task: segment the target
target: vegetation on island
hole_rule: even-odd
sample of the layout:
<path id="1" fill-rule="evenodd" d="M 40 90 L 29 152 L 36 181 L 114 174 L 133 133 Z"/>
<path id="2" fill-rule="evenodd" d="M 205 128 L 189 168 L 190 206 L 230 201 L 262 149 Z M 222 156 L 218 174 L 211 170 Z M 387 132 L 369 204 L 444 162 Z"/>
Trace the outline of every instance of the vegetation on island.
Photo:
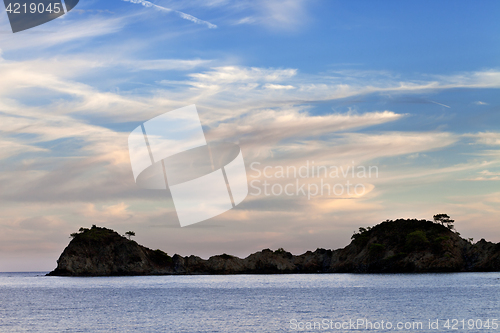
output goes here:
<path id="1" fill-rule="evenodd" d="M 407 219 L 387 220 L 372 227 L 361 227 L 353 234 L 351 243 L 344 248 L 333 250 L 319 249 L 298 255 L 294 255 L 281 247 L 276 250 L 266 249 L 254 253 L 243 259 L 225 253 L 205 259 L 192 255 L 184 257 L 176 254 L 171 256 L 159 249 L 151 250 L 130 239 L 136 234 L 132 231 L 127 231 L 124 235 L 103 227 L 80 228 L 79 232 L 71 234 L 72 240 L 59 258 L 57 268 L 48 275 L 87 276 L 180 274 L 273 274 L 296 273 L 378 273 L 470 272 L 500 271 L 500 243 L 496 244 L 484 240 L 474 243 L 472 239 L 463 239 L 455 229 L 454 222 L 448 214 L 436 214 L 431 221 L 423 219 Z"/>
<path id="2" fill-rule="evenodd" d="M 444 226 L 459 236 L 461 235 L 455 230 L 454 225 L 455 220 L 452 220 L 448 214 L 437 214 L 433 216 L 433 221 L 428 221 L 424 219 L 406 219 L 388 220 L 374 227 L 359 227 L 359 232 L 354 232 L 351 238 L 356 245 L 361 246 L 365 246 L 369 240 L 372 234 L 372 229 L 376 228 L 386 223 L 396 223 L 398 238 L 404 237 L 405 250 L 409 252 L 422 249 L 429 246 L 436 246 L 436 244 L 440 244 L 450 237 L 438 235 L 444 231 L 435 226 Z M 385 244 L 373 243 L 369 247 L 370 253 L 379 253 L 384 251 Z M 474 240 L 470 238 L 468 240 L 471 244 Z"/>
<path id="3" fill-rule="evenodd" d="M 98 227 L 94 224 L 90 227 L 92 228 L 87 228 L 81 227 L 78 232 L 70 234 L 71 238 L 79 240 L 96 241 L 101 241 L 109 237 L 109 229 L 102 227 Z"/>

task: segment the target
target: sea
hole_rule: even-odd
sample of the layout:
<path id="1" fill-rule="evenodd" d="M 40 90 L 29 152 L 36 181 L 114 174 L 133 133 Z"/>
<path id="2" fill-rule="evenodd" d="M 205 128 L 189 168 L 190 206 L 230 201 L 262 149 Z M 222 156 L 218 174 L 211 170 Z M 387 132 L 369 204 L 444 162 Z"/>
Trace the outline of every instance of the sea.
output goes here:
<path id="1" fill-rule="evenodd" d="M 445 332 L 500 332 L 500 273 L 398 274 L 318 274 L 284 275 L 156 276 L 122 277 L 46 277 L 44 272 L 27 273 L 0 273 L 0 332 Z"/>

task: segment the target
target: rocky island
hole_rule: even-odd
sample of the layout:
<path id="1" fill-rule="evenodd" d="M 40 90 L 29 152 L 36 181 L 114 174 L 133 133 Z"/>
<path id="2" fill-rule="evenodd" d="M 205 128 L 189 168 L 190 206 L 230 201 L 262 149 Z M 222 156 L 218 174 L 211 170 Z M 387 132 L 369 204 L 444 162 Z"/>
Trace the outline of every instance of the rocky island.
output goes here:
<path id="1" fill-rule="evenodd" d="M 213 256 L 206 260 L 193 255 L 184 257 L 176 254 L 171 256 L 160 250 L 151 250 L 109 229 L 101 227 L 81 228 L 79 233 L 72 234 L 73 238 L 57 261 L 57 268 L 48 274 L 52 276 L 109 276 L 132 275 L 177 275 L 200 274 L 275 274 L 298 273 L 414 273 L 437 272 L 477 272 L 500 271 L 500 243 L 496 244 L 482 240 L 476 243 L 464 239 L 448 225 L 424 220 L 400 220 L 391 221 L 388 220 L 370 228 L 359 228 L 359 232 L 353 234 L 351 243 L 343 249 L 332 250 L 318 249 L 313 252 L 309 251 L 301 255 L 294 255 L 282 249 L 274 251 L 267 249 L 254 253 L 243 259 L 226 254 Z"/>

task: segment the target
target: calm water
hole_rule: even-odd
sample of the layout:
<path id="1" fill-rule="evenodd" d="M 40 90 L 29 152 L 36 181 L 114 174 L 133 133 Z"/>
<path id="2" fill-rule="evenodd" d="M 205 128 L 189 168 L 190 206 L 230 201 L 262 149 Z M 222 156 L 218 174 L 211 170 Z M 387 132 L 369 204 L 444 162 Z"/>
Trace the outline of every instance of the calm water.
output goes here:
<path id="1" fill-rule="evenodd" d="M 0 332 L 257 332 L 367 332 L 366 326 L 347 327 L 349 321 L 367 320 L 373 324 L 371 332 L 422 332 L 453 331 L 444 327 L 448 318 L 460 321 L 455 327 L 460 331 L 475 332 L 500 332 L 500 328 L 493 330 L 492 319 L 500 319 L 500 273 L 478 273 L 403 275 L 363 275 L 341 274 L 304 275 L 181 276 L 78 278 L 44 277 L 42 273 L 0 273 Z M 439 330 L 428 330 L 429 320 L 434 323 L 438 319 Z M 397 323 L 412 325 L 415 329 L 396 328 Z M 480 323 L 491 325 L 489 329 L 477 329 Z M 317 323 L 316 329 L 304 329 L 309 324 Z M 392 329 L 386 329 L 387 321 L 393 325 Z M 450 329 L 455 324 L 450 320 Z"/>

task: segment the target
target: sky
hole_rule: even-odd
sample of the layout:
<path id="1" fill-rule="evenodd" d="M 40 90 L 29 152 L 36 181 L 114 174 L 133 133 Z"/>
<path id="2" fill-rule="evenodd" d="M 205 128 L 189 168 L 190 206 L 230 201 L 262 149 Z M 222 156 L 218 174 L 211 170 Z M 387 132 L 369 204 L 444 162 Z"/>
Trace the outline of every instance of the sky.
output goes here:
<path id="1" fill-rule="evenodd" d="M 462 237 L 500 242 L 500 2 L 432 1 L 407 2 L 395 1 L 211 0 L 157 1 L 82 0 L 70 13 L 45 24 L 13 35 L 3 7 L 0 16 L 0 271 L 50 271 L 70 240 L 69 235 L 81 227 L 104 226 L 122 233 L 133 229 L 137 243 L 172 254 L 208 256 L 225 253 L 242 257 L 265 248 L 283 248 L 295 254 L 318 248 L 336 249 L 347 245 L 354 230 L 390 219 L 405 218 L 432 219 L 433 214 L 449 213 Z M 127 145 L 128 134 L 139 125 L 156 116 L 195 103 L 208 142 L 234 142 L 242 148 L 251 192 L 243 203 L 225 213 L 200 223 L 181 229 L 172 200 L 165 191 L 139 189 L 134 182 Z M 313 190 L 327 183 L 345 191 L 347 182 L 358 186 L 358 192 L 312 195 L 298 190 L 302 185 Z M 281 168 L 312 170 L 321 165 L 329 170 L 328 175 L 303 177 L 278 173 Z M 289 195 L 277 191 L 288 185 L 295 192 Z M 371 175 L 357 173 L 371 168 Z"/>

